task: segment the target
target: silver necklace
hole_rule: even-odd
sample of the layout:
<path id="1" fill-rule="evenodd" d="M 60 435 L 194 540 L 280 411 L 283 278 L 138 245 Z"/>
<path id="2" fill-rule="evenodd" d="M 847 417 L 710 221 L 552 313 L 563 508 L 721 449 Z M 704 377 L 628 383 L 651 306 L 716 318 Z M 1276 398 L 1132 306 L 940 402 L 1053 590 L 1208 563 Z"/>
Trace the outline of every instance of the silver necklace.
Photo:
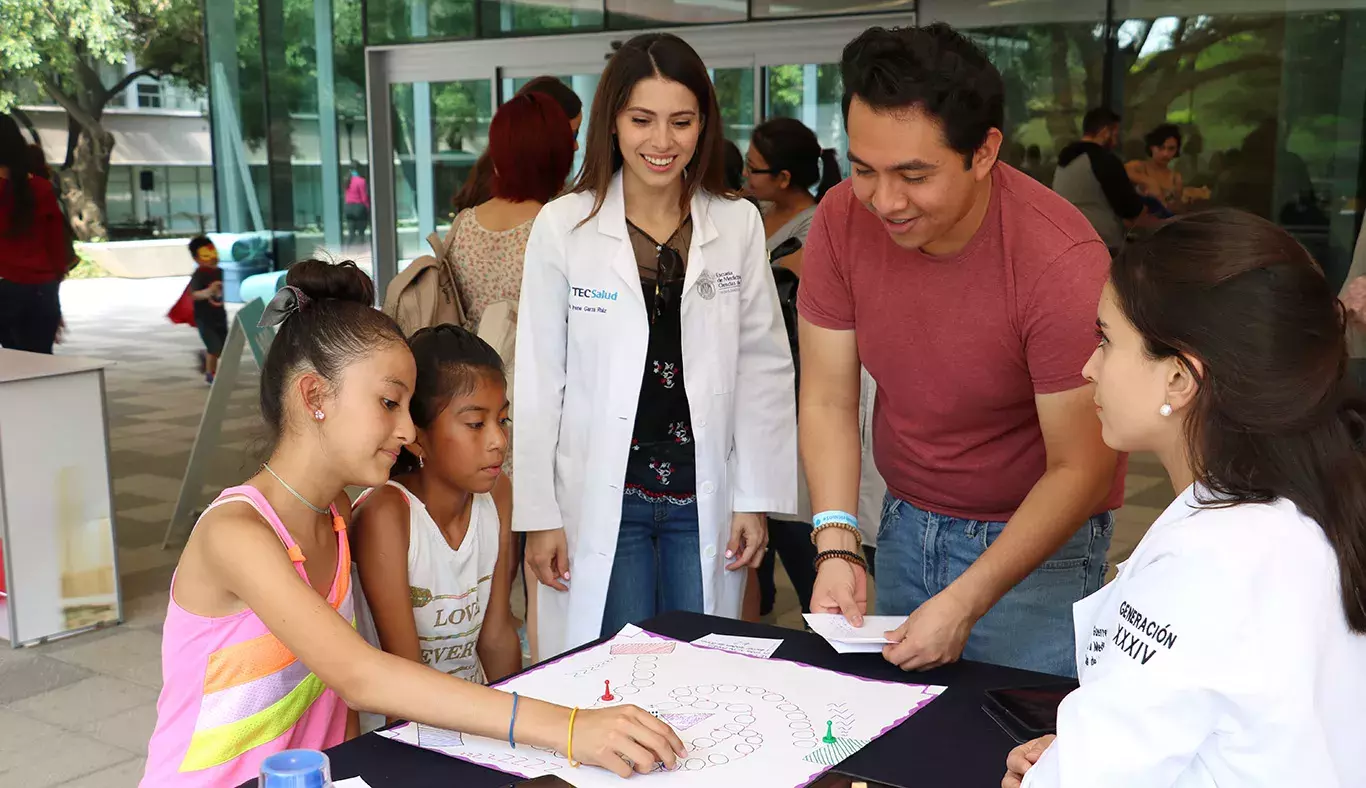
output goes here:
<path id="1" fill-rule="evenodd" d="M 329 509 L 316 506 L 295 490 L 264 462 L 261 467 L 266 471 L 288 492 L 310 509 L 319 514 L 328 514 Z"/>

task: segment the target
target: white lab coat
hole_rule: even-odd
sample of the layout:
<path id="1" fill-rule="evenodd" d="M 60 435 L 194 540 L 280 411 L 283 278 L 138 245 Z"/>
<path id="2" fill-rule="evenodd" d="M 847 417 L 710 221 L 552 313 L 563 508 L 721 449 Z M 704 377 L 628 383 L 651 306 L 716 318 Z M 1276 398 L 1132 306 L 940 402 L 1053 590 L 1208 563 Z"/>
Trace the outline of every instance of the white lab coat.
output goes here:
<path id="1" fill-rule="evenodd" d="M 598 638 L 616 546 L 625 474 L 646 358 L 649 325 L 636 261 L 627 231 L 619 172 L 598 215 L 580 226 L 593 204 L 592 194 L 570 194 L 548 203 L 537 217 L 527 244 L 517 334 L 514 422 L 516 426 L 513 530 L 565 529 L 570 557 L 570 591 L 562 592 L 537 584 L 538 656 L 549 657 Z M 768 266 L 761 218 L 751 204 L 700 194 L 690 204 L 693 227 L 681 306 L 683 368 L 694 433 L 701 564 L 705 613 L 738 618 L 746 572 L 724 570 L 733 512 L 795 512 L 797 464 L 793 364 L 773 278 Z"/>
<path id="2" fill-rule="evenodd" d="M 1366 739 L 1366 638 L 1349 631 L 1341 601 L 1336 559 L 1320 527 L 1287 501 L 1197 509 L 1194 486 L 1183 493 L 1152 526 L 1112 583 L 1074 605 L 1080 687 L 1059 707 L 1058 738 L 1027 773 L 1023 788 L 1208 788 L 1230 786 L 1241 788 L 1343 788 L 1360 785 L 1360 750 Z"/>

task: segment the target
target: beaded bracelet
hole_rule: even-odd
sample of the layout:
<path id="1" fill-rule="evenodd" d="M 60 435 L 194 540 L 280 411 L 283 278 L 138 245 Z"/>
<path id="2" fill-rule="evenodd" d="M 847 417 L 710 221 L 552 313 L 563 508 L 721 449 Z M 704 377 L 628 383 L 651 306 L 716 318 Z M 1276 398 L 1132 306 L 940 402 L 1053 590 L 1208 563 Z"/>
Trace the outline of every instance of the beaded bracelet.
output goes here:
<path id="1" fill-rule="evenodd" d="M 867 568 L 867 564 L 864 557 L 852 551 L 844 550 L 826 550 L 818 553 L 814 560 L 814 567 L 818 570 L 820 566 L 824 561 L 835 558 L 841 559 L 857 565 L 861 567 L 866 573 Z"/>
<path id="2" fill-rule="evenodd" d="M 858 527 L 842 521 L 829 521 L 824 523 L 817 525 L 812 529 L 810 537 L 813 546 L 817 545 L 817 538 L 819 533 L 823 530 L 834 528 L 847 531 L 853 534 L 856 539 L 856 547 L 861 550 L 863 542 L 862 534 Z"/>

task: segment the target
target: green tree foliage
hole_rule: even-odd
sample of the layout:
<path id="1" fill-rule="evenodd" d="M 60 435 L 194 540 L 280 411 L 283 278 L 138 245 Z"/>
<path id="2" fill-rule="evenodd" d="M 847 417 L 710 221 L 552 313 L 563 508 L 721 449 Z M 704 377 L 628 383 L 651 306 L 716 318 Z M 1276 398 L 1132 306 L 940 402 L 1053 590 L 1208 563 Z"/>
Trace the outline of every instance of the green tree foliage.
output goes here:
<path id="1" fill-rule="evenodd" d="M 0 86 L 33 85 L 66 111 L 68 119 L 68 151 L 59 172 L 62 195 L 76 235 L 84 241 L 105 236 L 105 200 L 114 138 L 102 123 L 105 108 L 139 77 L 179 77 L 193 84 L 202 82 L 202 32 L 198 4 L 192 0 L 0 0 Z M 103 64 L 119 64 L 131 53 L 142 68 L 111 82 L 102 76 Z M 16 98 L 12 90 L 0 92 L 0 110 L 9 110 Z"/>

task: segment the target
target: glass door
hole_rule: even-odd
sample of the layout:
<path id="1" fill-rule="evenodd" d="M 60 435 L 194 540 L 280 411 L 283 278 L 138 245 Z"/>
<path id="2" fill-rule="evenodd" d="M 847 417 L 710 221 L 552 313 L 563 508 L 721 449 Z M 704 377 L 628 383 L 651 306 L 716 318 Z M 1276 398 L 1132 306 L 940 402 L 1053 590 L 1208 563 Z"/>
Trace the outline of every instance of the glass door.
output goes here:
<path id="1" fill-rule="evenodd" d="M 534 76 L 555 75 L 572 88 L 583 101 L 586 125 L 602 68 L 614 49 L 633 33 L 608 31 L 522 39 L 494 39 L 371 47 L 366 52 L 372 162 L 390 161 L 392 166 L 374 168 L 375 231 L 372 246 L 380 295 L 403 261 L 423 252 L 426 234 L 449 226 L 449 199 L 487 143 L 487 130 L 494 108 Z M 769 21 L 672 29 L 689 42 L 706 63 L 715 84 L 726 138 L 745 151 L 755 125 L 767 117 L 783 115 L 799 118 L 815 131 L 823 146 L 845 151 L 838 62 L 844 45 L 868 27 L 912 24 L 913 12 L 828 19 Z"/>

